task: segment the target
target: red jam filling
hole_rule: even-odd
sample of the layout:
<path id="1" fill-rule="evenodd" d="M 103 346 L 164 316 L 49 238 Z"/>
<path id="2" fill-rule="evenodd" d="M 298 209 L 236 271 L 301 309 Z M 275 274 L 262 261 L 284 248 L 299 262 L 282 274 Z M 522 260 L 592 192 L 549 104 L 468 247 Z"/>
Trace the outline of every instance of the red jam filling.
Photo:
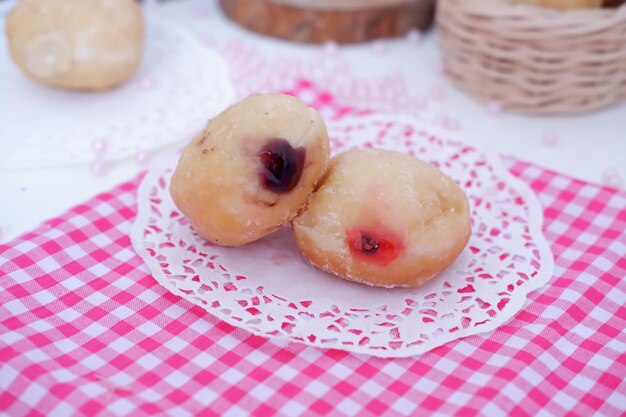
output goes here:
<path id="1" fill-rule="evenodd" d="M 396 233 L 384 228 L 354 228 L 346 230 L 346 240 L 352 256 L 362 261 L 381 266 L 386 266 L 395 260 L 400 254 L 404 247 L 402 240 Z"/>

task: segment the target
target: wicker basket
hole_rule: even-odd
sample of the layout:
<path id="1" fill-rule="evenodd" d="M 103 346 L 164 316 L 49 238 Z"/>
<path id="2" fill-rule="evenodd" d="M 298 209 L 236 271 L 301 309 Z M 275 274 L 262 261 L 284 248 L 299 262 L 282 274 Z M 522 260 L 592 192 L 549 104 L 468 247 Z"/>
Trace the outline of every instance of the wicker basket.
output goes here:
<path id="1" fill-rule="evenodd" d="M 615 103 L 626 98 L 626 5 L 616 9 L 592 9 L 564 12 L 529 6 L 511 4 L 506 0 L 438 0 L 436 19 L 445 68 L 450 77 L 461 87 L 482 100 L 498 102 L 503 108 L 526 113 L 543 114 L 566 114 L 592 110 Z"/>

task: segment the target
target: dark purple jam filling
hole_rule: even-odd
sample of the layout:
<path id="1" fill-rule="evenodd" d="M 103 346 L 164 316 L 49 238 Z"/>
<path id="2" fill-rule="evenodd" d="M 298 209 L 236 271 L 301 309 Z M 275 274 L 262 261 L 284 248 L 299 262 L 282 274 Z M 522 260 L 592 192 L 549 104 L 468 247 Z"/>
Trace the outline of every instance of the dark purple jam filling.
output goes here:
<path id="1" fill-rule="evenodd" d="M 279 138 L 268 139 L 258 154 L 261 167 L 259 171 L 259 174 L 262 185 L 268 190 L 277 193 L 285 193 L 291 191 L 299 182 L 303 169 L 305 158 L 305 150 L 303 147 L 293 148 L 287 140 Z"/>

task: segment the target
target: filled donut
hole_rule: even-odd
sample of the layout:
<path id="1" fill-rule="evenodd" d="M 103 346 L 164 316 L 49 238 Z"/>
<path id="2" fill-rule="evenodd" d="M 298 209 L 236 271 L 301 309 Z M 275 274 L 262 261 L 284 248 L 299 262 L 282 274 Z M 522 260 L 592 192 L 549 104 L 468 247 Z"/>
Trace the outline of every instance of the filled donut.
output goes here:
<path id="1" fill-rule="evenodd" d="M 471 231 L 471 224 L 467 197 L 455 182 L 432 165 L 400 152 L 381 150 L 352 150 L 337 155 L 331 160 L 327 173 L 307 206 L 292 223 L 297 244 L 303 254 L 311 263 L 325 271 L 347 279 L 377 286 L 392 287 L 397 286 L 418 287 L 451 264 L 467 244 Z"/>
<path id="2" fill-rule="evenodd" d="M 214 243 L 227 246 L 235 246 L 254 241 L 271 233 L 291 221 L 303 207 L 327 167 L 329 155 L 329 142 L 325 125 L 319 113 L 294 97 L 278 94 L 255 94 L 233 105 L 208 122 L 206 126 L 184 149 L 172 178 L 170 189 L 175 204 L 189 219 L 192 225 L 199 234 Z"/>
<path id="3" fill-rule="evenodd" d="M 6 22 L 6 31 L 10 55 L 25 75 L 38 82 L 49 85 L 68 89 L 87 90 L 105 90 L 120 85 L 131 77 L 141 61 L 144 32 L 143 16 L 140 8 L 134 0 L 20 0 L 9 13 Z"/>

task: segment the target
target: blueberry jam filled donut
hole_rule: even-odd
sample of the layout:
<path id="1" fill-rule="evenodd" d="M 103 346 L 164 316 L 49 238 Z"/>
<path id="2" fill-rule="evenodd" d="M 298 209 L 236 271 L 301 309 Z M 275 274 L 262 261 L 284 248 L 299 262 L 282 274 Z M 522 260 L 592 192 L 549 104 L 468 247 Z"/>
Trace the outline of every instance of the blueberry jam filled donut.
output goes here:
<path id="1" fill-rule="evenodd" d="M 338 155 L 332 159 L 324 179 L 307 206 L 293 222 L 293 228 L 300 251 L 317 267 L 344 278 L 377 286 L 391 287 L 398 286 L 418 287 L 451 264 L 467 244 L 471 230 L 471 225 L 467 198 L 455 182 L 433 166 L 403 153 L 381 150 L 352 150 Z"/>
<path id="2" fill-rule="evenodd" d="M 293 219 L 302 208 L 327 167 L 329 155 L 329 143 L 325 124 L 318 113 L 293 97 L 279 94 L 255 94 L 233 105 L 210 121 L 206 126 L 184 149 L 172 178 L 170 192 L 177 207 L 186 215 L 197 232 L 210 241 L 223 246 L 235 246 L 254 241 L 273 232 Z"/>

